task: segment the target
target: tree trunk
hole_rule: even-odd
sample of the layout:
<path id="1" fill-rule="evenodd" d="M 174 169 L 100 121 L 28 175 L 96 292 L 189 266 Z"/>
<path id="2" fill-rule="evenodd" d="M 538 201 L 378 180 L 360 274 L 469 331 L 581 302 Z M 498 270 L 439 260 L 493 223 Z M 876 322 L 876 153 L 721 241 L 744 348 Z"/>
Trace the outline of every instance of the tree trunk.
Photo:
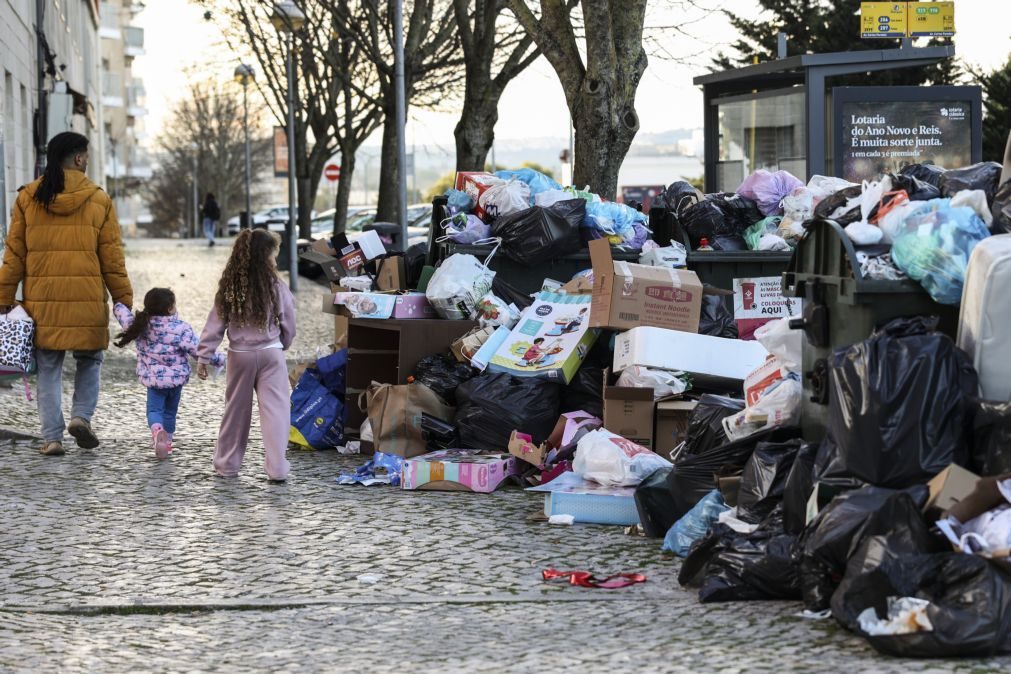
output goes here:
<path id="1" fill-rule="evenodd" d="M 387 110 L 383 127 L 379 189 L 376 222 L 398 222 L 398 193 L 397 134 L 395 114 L 392 110 Z"/>
<path id="2" fill-rule="evenodd" d="M 334 234 L 344 233 L 346 226 L 347 214 L 353 183 L 355 164 L 355 157 L 354 152 L 348 152 L 342 149 L 341 156 L 341 170 L 334 207 L 335 211 L 334 222 Z"/>
<path id="3" fill-rule="evenodd" d="M 587 84 L 591 80 L 586 80 L 573 101 L 569 103 L 574 125 L 575 159 L 573 178 L 573 185 L 580 189 L 588 185 L 591 191 L 608 200 L 616 200 L 619 170 L 639 128 L 639 119 L 634 107 L 635 87 L 620 89 L 614 92 L 605 92 L 603 86 L 592 92 Z"/>
<path id="4" fill-rule="evenodd" d="M 488 154 L 494 142 L 494 129 L 498 119 L 498 104 L 502 93 L 489 86 L 483 86 L 477 82 L 467 81 L 462 114 L 454 132 L 456 140 L 456 171 L 484 171 Z"/>

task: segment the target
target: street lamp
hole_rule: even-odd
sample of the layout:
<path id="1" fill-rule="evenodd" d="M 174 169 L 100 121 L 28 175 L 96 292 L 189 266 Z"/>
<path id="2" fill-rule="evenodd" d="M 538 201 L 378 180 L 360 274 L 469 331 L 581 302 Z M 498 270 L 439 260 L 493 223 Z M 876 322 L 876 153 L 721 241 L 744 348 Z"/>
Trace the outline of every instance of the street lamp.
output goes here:
<path id="1" fill-rule="evenodd" d="M 243 91 L 244 128 L 245 146 L 245 202 L 246 222 L 247 226 L 251 226 L 251 159 L 248 118 L 248 105 L 247 94 L 248 86 L 255 81 L 255 71 L 251 65 L 241 64 L 235 68 L 234 75 L 235 81 L 242 85 Z"/>
<path id="2" fill-rule="evenodd" d="M 198 236 L 200 231 L 199 212 L 198 178 L 199 166 L 199 145 L 192 141 L 189 146 L 193 154 L 192 198 L 193 200 L 193 227 L 191 235 L 194 238 Z"/>
<path id="3" fill-rule="evenodd" d="M 294 33 L 304 25 L 306 18 L 305 14 L 290 0 L 274 4 L 271 22 L 278 31 L 288 35 L 288 45 L 286 62 L 288 110 L 287 121 L 289 207 L 288 239 L 289 245 L 289 286 L 293 292 L 297 290 L 298 282 L 297 247 L 297 231 L 295 222 L 296 204 L 295 161 L 295 127 L 294 60 Z"/>

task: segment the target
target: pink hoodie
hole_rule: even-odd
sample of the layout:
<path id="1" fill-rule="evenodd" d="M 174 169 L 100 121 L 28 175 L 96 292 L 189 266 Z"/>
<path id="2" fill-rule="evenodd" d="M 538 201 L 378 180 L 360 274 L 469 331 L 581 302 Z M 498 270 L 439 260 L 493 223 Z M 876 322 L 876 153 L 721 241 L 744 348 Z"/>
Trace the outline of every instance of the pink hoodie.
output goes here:
<path id="1" fill-rule="evenodd" d="M 228 326 L 219 316 L 216 307 L 210 311 L 197 350 L 198 362 L 205 364 L 211 362 L 215 351 L 220 344 L 226 332 L 229 339 L 229 348 L 239 351 L 257 351 L 279 342 L 283 350 L 288 350 L 296 334 L 294 299 L 289 289 L 278 280 L 275 284 L 279 307 L 268 310 L 269 319 L 266 328 Z"/>

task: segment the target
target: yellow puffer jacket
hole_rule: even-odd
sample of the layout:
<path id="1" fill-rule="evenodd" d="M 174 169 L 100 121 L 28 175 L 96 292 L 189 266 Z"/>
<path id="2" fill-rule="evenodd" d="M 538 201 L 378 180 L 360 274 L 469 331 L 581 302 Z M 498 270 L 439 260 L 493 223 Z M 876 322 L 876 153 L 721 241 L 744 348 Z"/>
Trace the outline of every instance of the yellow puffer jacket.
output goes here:
<path id="1" fill-rule="evenodd" d="M 109 343 L 108 295 L 129 307 L 133 306 L 132 288 L 126 272 L 119 227 L 111 199 L 79 170 L 64 170 L 65 187 L 48 209 L 34 199 L 39 179 L 21 188 L 13 208 L 0 275 L 0 305 L 13 305 L 18 283 L 24 281 L 23 306 L 36 323 L 36 347 L 51 350 L 105 350 Z"/>

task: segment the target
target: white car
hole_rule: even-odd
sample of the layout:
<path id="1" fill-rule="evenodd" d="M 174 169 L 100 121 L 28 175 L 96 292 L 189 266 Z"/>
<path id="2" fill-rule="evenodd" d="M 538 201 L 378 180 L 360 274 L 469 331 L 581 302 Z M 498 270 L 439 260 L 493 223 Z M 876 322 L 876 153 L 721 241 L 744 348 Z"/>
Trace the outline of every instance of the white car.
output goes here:
<path id="1" fill-rule="evenodd" d="M 273 205 L 263 210 L 256 212 L 252 215 L 252 225 L 260 225 L 267 224 L 269 229 L 273 231 L 284 231 L 284 224 L 288 218 L 288 205 Z M 240 229 L 240 215 L 235 215 L 227 221 L 227 230 L 229 235 L 237 235 Z"/>

